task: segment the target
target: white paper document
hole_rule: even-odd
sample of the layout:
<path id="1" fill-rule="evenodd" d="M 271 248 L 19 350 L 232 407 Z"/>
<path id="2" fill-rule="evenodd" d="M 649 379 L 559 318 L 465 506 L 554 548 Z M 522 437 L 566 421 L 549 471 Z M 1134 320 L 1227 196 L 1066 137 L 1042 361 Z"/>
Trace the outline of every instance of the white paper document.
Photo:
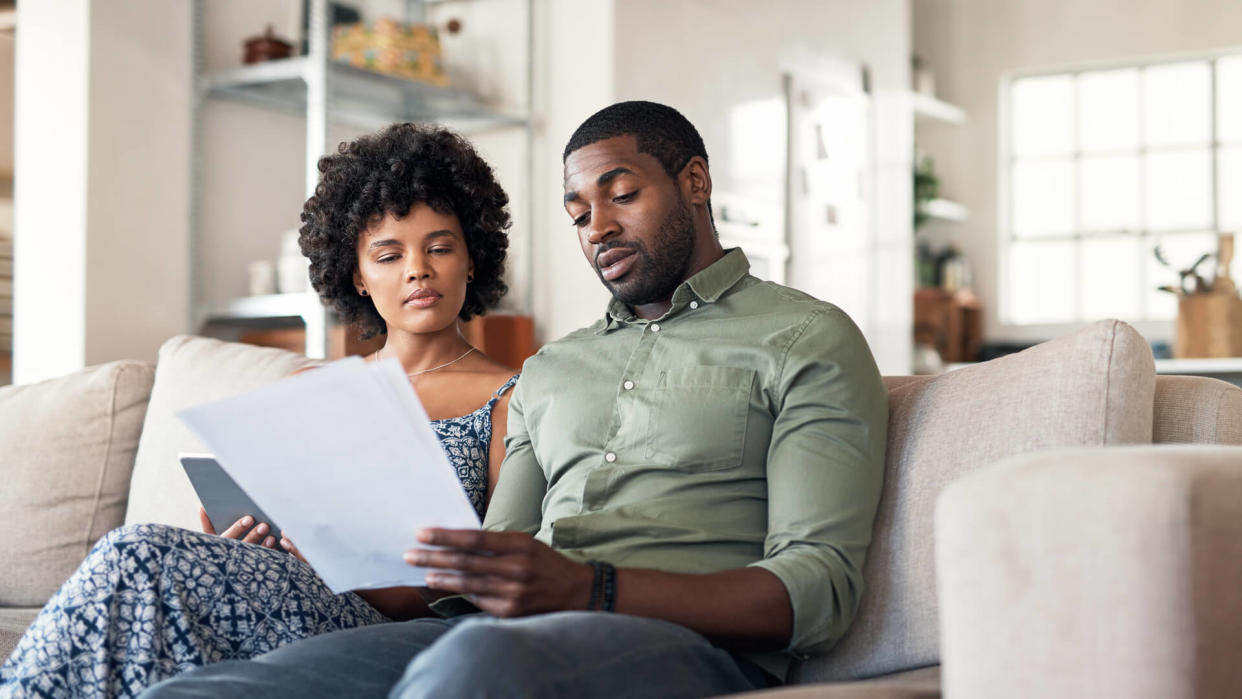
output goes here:
<path id="1" fill-rule="evenodd" d="M 276 382 L 250 393 L 185 409 L 177 415 L 212 449 L 221 466 L 258 506 L 276 520 L 333 592 L 425 583 L 425 570 L 404 563 L 403 552 L 418 545 L 415 532 L 424 527 L 475 529 L 481 524 L 397 359 L 372 363 L 353 357 Z"/>

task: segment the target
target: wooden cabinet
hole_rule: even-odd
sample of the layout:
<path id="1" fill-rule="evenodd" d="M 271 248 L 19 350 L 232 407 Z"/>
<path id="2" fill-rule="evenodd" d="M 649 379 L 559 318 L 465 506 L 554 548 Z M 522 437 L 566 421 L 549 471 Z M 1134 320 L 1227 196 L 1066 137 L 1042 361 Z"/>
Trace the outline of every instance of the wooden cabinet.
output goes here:
<path id="1" fill-rule="evenodd" d="M 520 369 L 524 361 L 536 351 L 532 316 L 493 314 L 477 317 L 462 325 L 462 333 L 470 343 L 492 359 L 516 370 Z M 380 335 L 364 340 L 358 340 L 358 333 L 353 327 L 336 324 L 327 327 L 327 359 L 338 359 L 346 356 L 371 354 L 384 344 L 385 337 Z M 307 345 L 305 327 L 286 327 L 282 328 L 258 328 L 244 332 L 237 338 L 242 342 L 262 346 L 275 347 L 301 353 Z"/>
<path id="2" fill-rule="evenodd" d="M 924 344 L 935 348 L 944 362 L 948 363 L 978 361 L 982 342 L 982 327 L 981 306 L 976 296 L 968 290 L 949 292 L 935 287 L 916 290 L 914 301 L 914 332 L 916 344 Z"/>

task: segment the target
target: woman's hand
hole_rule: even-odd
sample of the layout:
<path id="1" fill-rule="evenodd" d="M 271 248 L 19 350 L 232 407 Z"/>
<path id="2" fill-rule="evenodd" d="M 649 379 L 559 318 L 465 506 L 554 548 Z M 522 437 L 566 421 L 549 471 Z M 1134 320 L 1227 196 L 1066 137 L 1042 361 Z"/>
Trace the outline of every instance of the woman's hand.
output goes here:
<path id="1" fill-rule="evenodd" d="M 573 561 L 527 534 L 514 532 L 492 532 L 477 530 L 424 529 L 418 535 L 419 543 L 444 547 L 440 549 L 412 549 L 406 552 L 405 559 L 408 564 L 440 570 L 427 573 L 426 583 L 429 588 L 465 594 L 480 609 L 498 617 L 517 617 L 546 612 L 586 609 L 595 573 L 590 565 Z"/>
<path id="2" fill-rule="evenodd" d="M 221 536 L 226 538 L 237 539 L 249 543 L 258 544 L 268 548 L 274 548 L 277 542 L 275 537 L 270 535 L 270 525 L 264 522 L 254 526 L 254 518 L 248 514 L 235 522 L 223 532 L 217 533 L 212 525 L 204 509 L 200 506 L 200 522 L 204 532 Z"/>
<path id="3" fill-rule="evenodd" d="M 282 530 L 281 539 L 279 543 L 282 549 L 299 560 L 310 565 L 291 540 L 287 536 Z"/>

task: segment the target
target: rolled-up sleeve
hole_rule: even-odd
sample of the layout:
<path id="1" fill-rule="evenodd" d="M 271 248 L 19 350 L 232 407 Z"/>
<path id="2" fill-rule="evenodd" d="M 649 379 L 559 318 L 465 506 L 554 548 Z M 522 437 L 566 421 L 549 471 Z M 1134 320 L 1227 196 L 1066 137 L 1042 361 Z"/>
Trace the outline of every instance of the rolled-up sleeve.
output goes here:
<path id="1" fill-rule="evenodd" d="M 497 484 L 495 488 L 484 519 L 483 528 L 488 530 L 509 531 L 518 531 L 534 534 L 540 529 L 542 517 L 542 504 L 547 488 L 547 481 L 533 449 L 523 409 L 523 383 L 520 379 L 509 402 L 505 453 Z"/>
<path id="2" fill-rule="evenodd" d="M 887 428 L 887 394 L 870 351 L 857 326 L 835 307 L 809 318 L 790 342 L 775 390 L 779 396 L 766 468 L 768 487 L 768 526 L 763 559 L 752 564 L 776 575 L 787 588 L 795 620 L 789 650 L 800 653 L 824 652 L 843 636 L 858 608 L 863 590 L 862 569 L 882 488 Z"/>

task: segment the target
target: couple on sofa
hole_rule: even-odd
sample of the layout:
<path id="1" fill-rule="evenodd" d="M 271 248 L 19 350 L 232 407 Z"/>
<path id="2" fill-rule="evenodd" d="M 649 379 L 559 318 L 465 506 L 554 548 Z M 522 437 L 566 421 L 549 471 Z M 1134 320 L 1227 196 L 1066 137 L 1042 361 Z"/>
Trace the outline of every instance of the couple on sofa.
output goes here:
<path id="1" fill-rule="evenodd" d="M 263 522 L 239 521 L 216 536 L 157 525 L 132 525 L 107 534 L 44 609 L 0 672 L 0 695 L 287 696 L 701 696 L 750 690 L 780 683 L 792 654 L 826 650 L 844 633 L 860 603 L 862 566 L 882 485 L 888 399 L 869 349 L 849 317 L 831 305 L 751 276 L 743 252 L 722 250 L 713 227 L 707 154 L 697 130 L 673 108 L 648 102 L 625 102 L 602 109 L 577 128 L 564 151 L 564 202 L 586 257 L 613 296 L 603 319 L 545 347 L 526 363 L 520 379 L 470 346 L 457 332 L 457 321 L 485 311 L 502 296 L 508 198 L 470 144 L 442 129 L 402 124 L 356 140 L 320 161 L 321 182 L 302 212 L 301 242 L 317 292 L 366 335 L 387 335 L 373 359 L 396 358 L 404 365 L 472 502 L 485 517 L 482 531 L 423 530 L 404 557 L 430 570 L 426 589 L 398 588 L 333 595 L 287 539 L 276 541 Z"/>

